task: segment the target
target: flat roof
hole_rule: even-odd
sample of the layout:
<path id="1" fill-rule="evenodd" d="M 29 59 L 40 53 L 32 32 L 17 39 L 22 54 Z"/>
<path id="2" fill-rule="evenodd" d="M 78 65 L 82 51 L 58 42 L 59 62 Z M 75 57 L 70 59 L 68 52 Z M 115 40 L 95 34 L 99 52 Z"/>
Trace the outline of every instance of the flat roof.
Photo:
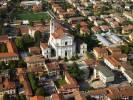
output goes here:
<path id="1" fill-rule="evenodd" d="M 101 73 L 107 77 L 114 76 L 114 74 L 110 69 L 105 66 L 99 66 L 95 68 L 101 72 Z"/>

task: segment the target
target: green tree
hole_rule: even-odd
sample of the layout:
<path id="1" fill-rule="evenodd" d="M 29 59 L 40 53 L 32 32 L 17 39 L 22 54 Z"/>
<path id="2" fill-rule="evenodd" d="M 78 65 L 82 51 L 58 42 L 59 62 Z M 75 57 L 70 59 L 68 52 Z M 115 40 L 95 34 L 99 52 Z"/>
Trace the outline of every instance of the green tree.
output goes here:
<path id="1" fill-rule="evenodd" d="M 0 51 L 3 52 L 8 52 L 6 45 L 7 44 L 1 44 L 0 47 Z"/>
<path id="2" fill-rule="evenodd" d="M 26 67 L 26 62 L 22 59 L 21 58 L 18 62 L 18 67 Z"/>
<path id="3" fill-rule="evenodd" d="M 18 67 L 17 64 L 17 62 L 15 61 L 9 61 L 8 64 L 9 68 L 13 69 Z"/>
<path id="4" fill-rule="evenodd" d="M 0 62 L 0 69 L 4 70 L 5 69 L 8 67 L 6 66 L 5 62 L 1 61 L 3 62 Z"/>
<path id="5" fill-rule="evenodd" d="M 41 87 L 39 88 L 37 88 L 35 95 L 38 96 L 44 96 L 45 93 L 43 88 Z"/>
<path id="6" fill-rule="evenodd" d="M 123 45 L 119 47 L 121 48 L 121 49 L 123 53 L 129 54 L 127 53 L 129 53 L 129 49 L 128 45 Z"/>
<path id="7" fill-rule="evenodd" d="M 40 45 L 41 37 L 41 32 L 40 31 L 36 31 L 34 35 L 36 45 L 39 46 Z"/>
<path id="8" fill-rule="evenodd" d="M 3 97 L 3 100 L 9 100 L 9 95 L 5 93 Z"/>
<path id="9" fill-rule="evenodd" d="M 73 63 L 72 66 L 68 66 L 68 71 L 75 79 L 79 81 L 79 80 L 83 80 L 84 72 L 83 71 L 79 69 L 78 65 L 75 63 Z"/>
<path id="10" fill-rule="evenodd" d="M 20 96 L 20 100 L 27 100 L 25 95 L 21 94 Z"/>
<path id="11" fill-rule="evenodd" d="M 18 37 L 20 38 L 16 38 L 15 41 L 16 46 L 19 50 L 23 51 L 24 50 L 24 46 L 22 38 Z"/>
<path id="12" fill-rule="evenodd" d="M 28 73 L 28 77 L 32 88 L 34 92 L 35 92 L 38 87 L 36 78 L 35 77 L 33 73 Z"/>
<path id="13" fill-rule="evenodd" d="M 26 34 L 27 35 L 23 35 L 22 39 L 24 46 L 25 49 L 27 49 L 31 46 L 33 46 L 34 42 L 34 40 L 31 36 Z"/>

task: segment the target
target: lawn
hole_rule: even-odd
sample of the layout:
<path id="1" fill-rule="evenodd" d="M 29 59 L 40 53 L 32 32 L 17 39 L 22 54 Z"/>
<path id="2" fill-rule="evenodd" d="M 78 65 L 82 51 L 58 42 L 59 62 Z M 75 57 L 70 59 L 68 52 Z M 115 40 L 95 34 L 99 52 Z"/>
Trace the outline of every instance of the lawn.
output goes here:
<path id="1" fill-rule="evenodd" d="M 20 20 L 25 20 L 34 21 L 43 19 L 50 20 L 51 17 L 50 16 L 47 12 L 40 12 L 36 13 L 28 11 L 19 11 L 14 14 L 15 19 Z"/>

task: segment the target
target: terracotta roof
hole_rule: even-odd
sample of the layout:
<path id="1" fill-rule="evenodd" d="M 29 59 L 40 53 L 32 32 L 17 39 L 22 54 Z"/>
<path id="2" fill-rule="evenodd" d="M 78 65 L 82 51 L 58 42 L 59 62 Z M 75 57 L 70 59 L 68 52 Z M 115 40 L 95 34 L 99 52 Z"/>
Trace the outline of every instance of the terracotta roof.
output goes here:
<path id="1" fill-rule="evenodd" d="M 64 100 L 62 95 L 57 93 L 55 93 L 51 95 L 51 97 L 52 99 L 50 100 Z"/>
<path id="2" fill-rule="evenodd" d="M 28 67 L 28 71 L 36 73 L 37 72 L 45 72 L 46 70 L 47 69 L 43 66 L 39 66 L 33 65 Z"/>
<path id="3" fill-rule="evenodd" d="M 47 67 L 49 71 L 58 70 L 59 70 L 59 64 L 56 62 L 49 62 L 51 63 L 47 63 L 46 66 Z"/>
<path id="4" fill-rule="evenodd" d="M 100 26 L 100 28 L 104 31 L 108 31 L 110 28 L 110 26 L 104 25 Z"/>
<path id="5" fill-rule="evenodd" d="M 40 54 L 41 53 L 41 49 L 38 47 L 31 47 L 29 48 L 28 48 L 30 52 L 31 53 L 36 54 Z"/>
<path id="6" fill-rule="evenodd" d="M 26 68 L 17 68 L 17 73 L 18 75 L 23 74 L 27 73 L 26 72 Z"/>
<path id="7" fill-rule="evenodd" d="M 95 33 L 98 32 L 102 31 L 101 30 L 99 26 L 95 26 L 90 29 Z"/>
<path id="8" fill-rule="evenodd" d="M 29 32 L 29 27 L 25 25 L 21 25 L 19 28 L 21 33 L 23 34 L 24 33 L 28 34 Z"/>
<path id="9" fill-rule="evenodd" d="M 85 27 L 81 27 L 80 30 L 87 33 L 88 31 L 89 33 L 89 31 L 88 27 L 84 26 Z"/>
<path id="10" fill-rule="evenodd" d="M 108 55 L 108 52 L 106 48 L 102 47 L 96 47 L 92 49 L 94 50 L 99 54 L 107 53 Z"/>
<path id="11" fill-rule="evenodd" d="M 9 41 L 8 36 L 9 35 L 4 35 L 0 36 L 0 42 Z"/>
<path id="12" fill-rule="evenodd" d="M 81 93 L 81 92 L 77 90 L 77 91 L 74 92 L 75 100 L 87 100 L 85 96 L 82 94 Z"/>
<path id="13" fill-rule="evenodd" d="M 88 26 L 88 24 L 86 22 L 82 21 L 80 22 L 80 26 Z"/>
<path id="14" fill-rule="evenodd" d="M 73 85 L 78 85 L 77 81 L 67 72 L 65 72 L 65 76 L 69 82 L 66 83 Z"/>
<path id="15" fill-rule="evenodd" d="M 33 94 L 32 95 L 32 90 L 28 79 L 26 75 L 19 75 L 19 81 L 21 81 L 23 85 L 24 89 L 24 92 L 26 96 L 32 96 Z"/>
<path id="16" fill-rule="evenodd" d="M 115 59 L 119 60 L 123 58 L 127 58 L 127 54 L 120 54 L 116 53 L 118 54 L 112 54 L 112 55 Z"/>
<path id="17" fill-rule="evenodd" d="M 107 49 L 113 54 L 117 54 L 115 53 L 121 54 L 122 53 L 120 48 L 115 47 L 111 47 Z"/>
<path id="18" fill-rule="evenodd" d="M 48 44 L 49 43 L 40 43 L 40 47 L 44 48 L 42 49 L 47 49 L 49 47 Z"/>
<path id="19" fill-rule="evenodd" d="M 52 36 L 56 39 L 60 39 L 64 37 L 66 35 L 71 36 L 64 28 L 60 27 L 56 29 L 54 33 L 52 33 Z"/>
<path id="20" fill-rule="evenodd" d="M 90 91 L 88 94 L 92 96 L 100 95 L 104 95 L 108 97 L 112 100 L 123 97 L 126 97 L 133 96 L 133 92 L 131 91 L 133 91 L 133 87 L 129 86 L 119 86 L 117 87 L 110 87 L 102 89 L 94 90 Z"/>
<path id="21" fill-rule="evenodd" d="M 104 58 L 106 59 L 113 65 L 117 67 L 121 65 L 121 63 L 112 56 L 109 56 Z"/>
<path id="22" fill-rule="evenodd" d="M 29 98 L 31 99 L 29 100 L 44 100 L 46 99 L 42 96 L 34 96 Z"/>
<path id="23" fill-rule="evenodd" d="M 44 62 L 45 60 L 45 58 L 41 55 L 35 55 L 31 56 L 25 57 L 25 61 L 28 63 L 40 62 Z"/>
<path id="24" fill-rule="evenodd" d="M 3 89 L 5 90 L 16 89 L 16 87 L 15 83 L 10 81 L 7 79 L 3 82 Z"/>
<path id="25" fill-rule="evenodd" d="M 15 46 L 12 40 L 8 39 L 8 36 L 6 35 L 2 35 L 4 36 L 0 36 L 0 42 L 4 42 L 6 44 L 8 51 L 9 52 L 4 53 L 0 53 L 0 58 L 5 58 L 18 56 L 16 47 Z"/>
<path id="26" fill-rule="evenodd" d="M 124 26 L 122 29 L 122 30 L 127 31 L 133 31 L 133 25 L 129 24 L 131 25 Z"/>

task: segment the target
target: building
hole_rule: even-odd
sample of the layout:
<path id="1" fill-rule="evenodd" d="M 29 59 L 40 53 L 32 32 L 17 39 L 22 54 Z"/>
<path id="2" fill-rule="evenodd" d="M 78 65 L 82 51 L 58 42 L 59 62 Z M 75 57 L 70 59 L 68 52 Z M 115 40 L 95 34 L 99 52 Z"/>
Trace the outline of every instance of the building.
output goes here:
<path id="1" fill-rule="evenodd" d="M 51 100 L 64 100 L 63 95 L 62 94 L 54 93 L 51 95 Z"/>
<path id="2" fill-rule="evenodd" d="M 103 57 L 108 56 L 108 52 L 106 48 L 102 47 L 104 48 L 99 47 L 95 47 L 94 49 L 93 47 L 93 52 L 97 60 L 98 59 L 103 58 Z"/>
<path id="3" fill-rule="evenodd" d="M 101 89 L 93 90 L 88 93 L 90 96 L 96 99 L 101 100 L 115 100 L 119 98 L 119 99 L 124 100 L 129 100 L 133 98 L 133 92 L 132 94 L 133 88 L 133 87 L 129 86 L 114 86 L 116 87 L 111 86 L 106 88 Z"/>
<path id="4" fill-rule="evenodd" d="M 77 81 L 67 72 L 65 72 L 65 78 L 66 84 L 62 85 L 58 90 L 57 89 L 58 93 L 64 94 L 62 95 L 67 95 L 72 96 L 75 91 L 79 90 L 79 87 Z"/>
<path id="5" fill-rule="evenodd" d="M 132 42 L 133 39 L 133 33 L 129 35 L 129 38 Z"/>
<path id="6" fill-rule="evenodd" d="M 40 47 L 42 52 L 42 55 L 46 58 L 51 58 L 51 49 L 49 45 L 47 44 L 49 43 L 40 43 Z"/>
<path id="7" fill-rule="evenodd" d="M 120 70 L 121 64 L 121 63 L 112 56 L 108 56 L 104 58 L 104 63 L 113 70 Z"/>
<path id="8" fill-rule="evenodd" d="M 132 84 L 133 82 L 133 68 L 130 64 L 126 63 L 122 63 L 121 70 L 121 71 L 126 78 L 127 78 L 128 82 Z"/>
<path id="9" fill-rule="evenodd" d="M 45 63 L 45 58 L 41 55 L 31 55 L 33 56 L 29 56 L 25 57 L 25 61 L 27 64 L 27 66 L 36 65 L 44 65 Z"/>
<path id="10" fill-rule="evenodd" d="M 37 55 L 41 54 L 41 51 L 39 47 L 31 47 L 29 48 L 28 49 L 30 54 Z"/>
<path id="11" fill-rule="evenodd" d="M 122 54 L 122 52 L 120 48 L 115 47 L 112 47 L 108 48 L 109 53 L 112 54 Z"/>
<path id="12" fill-rule="evenodd" d="M 59 78 L 60 74 L 60 68 L 58 63 L 56 62 L 49 62 L 51 63 L 47 63 L 46 62 L 45 67 L 47 71 L 49 76 L 54 76 L 58 78 Z"/>
<path id="13" fill-rule="evenodd" d="M 122 30 L 122 34 L 126 34 L 133 33 L 133 25 L 129 24 L 129 25 L 123 27 Z"/>
<path id="14" fill-rule="evenodd" d="M 2 85 L 3 87 L 2 88 L 4 93 L 6 93 L 10 95 L 12 95 L 16 94 L 16 87 L 15 82 L 9 81 L 11 80 L 6 79 L 3 83 Z"/>
<path id="15" fill-rule="evenodd" d="M 24 91 L 21 93 L 23 93 L 27 96 L 32 96 L 33 95 L 32 91 L 29 80 L 27 76 L 27 72 L 25 68 L 18 68 L 17 71 L 17 75 L 19 79 L 19 82 L 22 83 Z"/>
<path id="16" fill-rule="evenodd" d="M 12 40 L 7 37 L 9 36 L 5 35 L 2 35 L 4 36 L 0 36 L 0 44 L 5 44 L 7 49 L 7 52 L 0 52 L 0 61 L 9 62 L 7 61 L 14 60 L 19 60 L 19 57 L 17 53 L 17 50 Z"/>
<path id="17" fill-rule="evenodd" d="M 132 12 L 124 12 L 123 14 L 128 20 L 133 21 L 133 16 Z"/>
<path id="18" fill-rule="evenodd" d="M 29 98 L 31 99 L 29 100 L 45 100 L 45 97 L 43 96 L 34 96 Z"/>
<path id="19" fill-rule="evenodd" d="M 97 66 L 96 68 L 95 66 L 94 73 L 94 78 L 98 78 L 104 83 L 113 82 L 114 80 L 114 75 L 112 71 L 108 68 L 104 66 Z"/>
<path id="20" fill-rule="evenodd" d="M 22 1 L 20 4 L 20 6 L 24 8 L 25 9 L 35 8 L 33 7 L 36 6 L 41 10 L 42 8 L 42 2 L 40 1 Z"/>
<path id="21" fill-rule="evenodd" d="M 85 53 L 86 55 L 87 49 L 87 44 L 86 43 L 82 43 L 81 45 L 80 43 L 80 55 L 83 56 L 84 56 Z"/>
<path id="22" fill-rule="evenodd" d="M 74 38 L 66 29 L 59 25 L 59 26 L 54 24 L 57 24 L 53 21 L 55 20 L 51 20 L 50 25 L 50 35 L 49 42 L 48 44 L 52 47 L 53 51 L 55 54 L 55 58 L 60 58 L 58 57 L 64 58 L 66 57 L 70 59 L 74 54 L 75 56 L 75 47 Z"/>
<path id="23" fill-rule="evenodd" d="M 96 34 L 97 39 L 105 46 L 109 46 L 108 47 L 112 45 L 112 43 L 106 39 L 106 38 L 99 34 Z"/>

